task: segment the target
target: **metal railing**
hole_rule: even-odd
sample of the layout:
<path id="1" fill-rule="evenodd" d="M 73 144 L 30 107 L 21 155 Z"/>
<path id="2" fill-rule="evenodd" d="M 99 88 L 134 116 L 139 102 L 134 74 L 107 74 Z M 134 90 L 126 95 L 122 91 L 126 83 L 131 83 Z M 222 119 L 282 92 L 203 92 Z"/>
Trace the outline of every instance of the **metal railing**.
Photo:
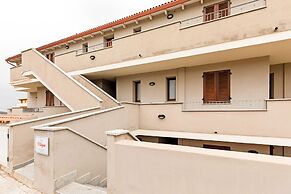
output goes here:
<path id="1" fill-rule="evenodd" d="M 192 111 L 199 110 L 232 110 L 236 109 L 243 110 L 265 110 L 266 108 L 266 100 L 264 99 L 248 99 L 244 100 L 243 99 L 239 100 L 232 100 L 228 102 L 212 102 L 204 103 L 203 100 L 189 101 L 184 102 L 183 107 L 184 110 L 194 110 Z"/>
<path id="2" fill-rule="evenodd" d="M 181 27 L 181 29 L 197 25 L 216 20 L 230 16 L 236 15 L 240 14 L 259 9 L 266 7 L 266 0 L 254 0 L 243 3 L 242 3 L 238 5 L 232 6 L 229 8 L 217 11 L 217 12 L 210 13 L 201 15 L 191 18 L 181 21 L 180 29 Z"/>
<path id="3" fill-rule="evenodd" d="M 96 51 L 101 50 L 107 48 L 112 48 L 113 46 L 113 41 L 111 40 L 109 41 L 107 41 L 103 43 L 94 45 L 89 47 L 85 47 L 87 48 L 85 50 L 84 48 L 76 50 L 76 55 L 80 55 Z"/>

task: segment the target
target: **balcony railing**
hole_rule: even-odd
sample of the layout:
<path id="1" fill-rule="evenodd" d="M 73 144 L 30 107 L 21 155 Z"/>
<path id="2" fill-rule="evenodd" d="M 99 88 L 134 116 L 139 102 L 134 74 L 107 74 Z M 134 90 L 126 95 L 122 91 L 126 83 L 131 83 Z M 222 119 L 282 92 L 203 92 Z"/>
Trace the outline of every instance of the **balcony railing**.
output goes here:
<path id="1" fill-rule="evenodd" d="M 100 44 L 98 44 L 88 47 L 85 49 L 81 48 L 83 49 L 80 49 L 76 50 L 76 55 L 80 55 L 96 51 L 101 50 L 108 48 L 111 48 L 113 45 L 113 41 L 111 40 Z"/>
<path id="2" fill-rule="evenodd" d="M 266 6 L 266 0 L 253 0 L 238 5 L 232 6 L 229 8 L 217 11 L 217 12 L 210 13 L 198 16 L 188 19 L 181 21 L 180 29 L 181 27 L 181 29 L 198 25 L 208 22 L 224 18 L 231 16 L 240 14 L 259 9 L 267 7 Z"/>
<path id="3" fill-rule="evenodd" d="M 217 102 L 203 103 L 202 99 L 200 102 L 199 100 L 195 101 L 186 101 L 183 105 L 183 109 L 186 111 L 207 110 L 265 110 L 266 108 L 266 100 L 264 99 L 253 99 L 245 100 L 241 99 L 243 100 L 232 100 L 229 102 Z"/>

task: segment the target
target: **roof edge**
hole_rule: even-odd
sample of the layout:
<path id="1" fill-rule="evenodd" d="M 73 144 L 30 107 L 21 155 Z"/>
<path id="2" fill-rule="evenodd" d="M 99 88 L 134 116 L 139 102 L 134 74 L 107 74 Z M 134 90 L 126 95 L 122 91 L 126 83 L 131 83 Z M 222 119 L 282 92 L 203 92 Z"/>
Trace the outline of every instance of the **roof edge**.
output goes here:
<path id="1" fill-rule="evenodd" d="M 157 12 L 162 11 L 187 2 L 192 1 L 190 0 L 174 0 L 167 2 L 151 8 L 145 10 L 114 21 L 96 27 L 79 33 L 50 43 L 36 48 L 36 50 L 41 52 L 42 51 L 49 48 L 62 44 L 66 43 L 73 40 L 80 38 L 84 36 L 87 36 L 91 34 L 117 26 L 133 20 L 135 20 L 145 16 L 153 14 Z M 6 59 L 5 61 L 10 64 L 12 63 L 10 62 L 14 62 L 20 58 L 21 58 L 21 54 L 17 54 Z"/>

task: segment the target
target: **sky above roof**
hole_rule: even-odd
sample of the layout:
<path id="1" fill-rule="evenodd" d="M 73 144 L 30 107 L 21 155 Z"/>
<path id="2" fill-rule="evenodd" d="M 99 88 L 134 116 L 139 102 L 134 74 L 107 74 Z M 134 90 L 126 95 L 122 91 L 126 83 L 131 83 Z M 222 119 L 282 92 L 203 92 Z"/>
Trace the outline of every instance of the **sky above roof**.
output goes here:
<path id="1" fill-rule="evenodd" d="M 35 48 L 40 46 L 57 40 L 89 29 L 112 21 L 152 7 L 168 1 L 165 0 L 125 0 L 121 1 L 113 0 L 100 1 L 94 0 L 84 0 L 80 1 L 74 0 L 69 1 L 61 0 L 51 0 L 47 2 L 36 0 L 28 0 L 24 1 L 14 0 L 10 0 L 2 3 L 0 7 L 0 20 L 1 24 L 0 39 L 1 43 L 0 48 L 0 109 L 6 109 L 16 104 L 18 98 L 26 97 L 24 93 L 16 92 L 9 84 L 10 70 L 9 72 L 10 65 L 6 64 L 5 60 L 6 58 L 29 48 Z"/>

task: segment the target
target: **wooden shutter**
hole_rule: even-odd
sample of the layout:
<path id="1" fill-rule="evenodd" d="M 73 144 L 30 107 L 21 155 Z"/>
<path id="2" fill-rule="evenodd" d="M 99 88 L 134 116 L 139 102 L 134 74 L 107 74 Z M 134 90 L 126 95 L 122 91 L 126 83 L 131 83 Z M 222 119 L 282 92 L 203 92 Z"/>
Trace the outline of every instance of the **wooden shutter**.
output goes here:
<path id="1" fill-rule="evenodd" d="M 204 103 L 217 102 L 229 102 L 230 100 L 230 70 L 223 70 L 225 71 L 208 72 L 204 73 L 203 76 L 204 81 L 203 82 L 203 99 Z"/>
<path id="2" fill-rule="evenodd" d="M 204 73 L 203 78 L 204 78 L 204 82 L 203 91 L 204 91 L 203 100 L 206 104 L 208 102 L 215 101 L 216 99 L 216 95 L 215 72 L 206 72 L 208 73 Z"/>
<path id="3" fill-rule="evenodd" d="M 54 96 L 50 91 L 46 91 L 46 106 L 54 106 Z"/>
<path id="4" fill-rule="evenodd" d="M 217 101 L 226 102 L 230 100 L 230 71 L 228 70 L 224 71 L 217 72 L 217 99 L 216 99 Z"/>

